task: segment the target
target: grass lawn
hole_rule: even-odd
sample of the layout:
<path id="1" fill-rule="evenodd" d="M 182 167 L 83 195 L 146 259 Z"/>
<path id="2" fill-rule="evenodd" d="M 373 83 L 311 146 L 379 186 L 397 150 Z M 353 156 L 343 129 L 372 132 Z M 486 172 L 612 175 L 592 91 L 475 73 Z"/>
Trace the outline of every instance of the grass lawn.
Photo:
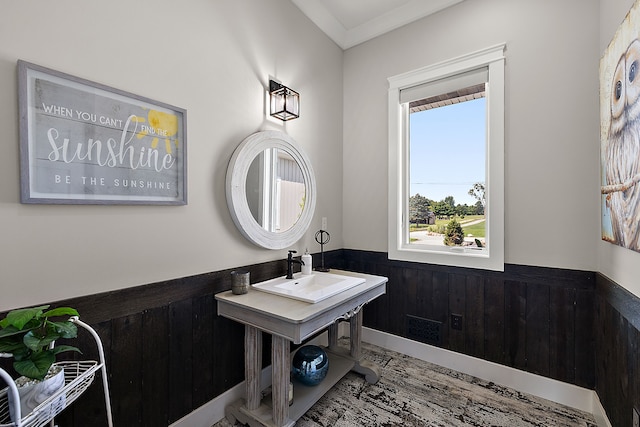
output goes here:
<path id="1" fill-rule="evenodd" d="M 475 237 L 485 237 L 485 227 L 486 221 L 482 221 L 481 223 L 471 225 L 466 227 L 463 224 L 463 228 L 465 236 L 467 236 L 471 234 Z"/>
<path id="2" fill-rule="evenodd" d="M 466 216 L 463 219 L 457 218 L 463 228 L 465 236 L 471 234 L 475 237 L 485 237 L 485 230 L 486 220 L 479 223 L 467 226 L 465 224 L 473 221 L 480 220 L 484 220 L 484 215 L 469 215 L 471 216 Z M 427 230 L 430 227 L 436 227 L 440 225 L 446 227 L 446 226 L 450 220 L 446 219 L 437 219 L 436 224 L 431 226 L 423 224 L 415 225 L 417 224 L 411 224 L 410 228 L 410 232 L 413 231 Z"/>

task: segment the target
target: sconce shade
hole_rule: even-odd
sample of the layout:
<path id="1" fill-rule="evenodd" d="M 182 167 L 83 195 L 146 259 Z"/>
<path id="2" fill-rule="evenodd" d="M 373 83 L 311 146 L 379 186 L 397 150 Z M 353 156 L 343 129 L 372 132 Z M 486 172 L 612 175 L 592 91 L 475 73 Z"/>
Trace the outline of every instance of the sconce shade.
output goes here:
<path id="1" fill-rule="evenodd" d="M 270 115 L 284 121 L 294 119 L 299 117 L 299 94 L 295 91 L 277 82 L 270 80 Z"/>

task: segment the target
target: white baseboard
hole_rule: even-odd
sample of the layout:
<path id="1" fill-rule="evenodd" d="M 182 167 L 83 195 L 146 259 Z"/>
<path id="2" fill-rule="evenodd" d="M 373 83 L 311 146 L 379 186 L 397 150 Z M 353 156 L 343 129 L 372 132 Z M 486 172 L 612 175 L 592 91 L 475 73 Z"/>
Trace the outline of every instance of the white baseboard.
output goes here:
<path id="1" fill-rule="evenodd" d="M 494 383 L 578 409 L 593 414 L 598 427 L 612 427 L 597 395 L 594 391 L 498 364 L 425 344 L 365 327 L 362 331 L 362 341 L 384 348 L 486 380 Z M 225 417 L 224 410 L 226 406 L 243 397 L 245 385 L 244 381 L 205 404 L 171 425 L 169 427 L 210 427 Z M 264 388 L 271 384 L 271 367 L 263 368 L 261 380 Z M 339 336 L 348 336 L 349 332 L 348 324 L 342 322 L 339 326 Z M 311 343 L 327 344 L 326 333 L 314 339 Z"/>
<path id="2" fill-rule="evenodd" d="M 597 395 L 594 390 L 593 395 L 593 409 L 592 413 L 595 419 L 598 426 L 601 427 L 612 427 L 612 426 L 600 401 Z"/>
<path id="3" fill-rule="evenodd" d="M 597 395 L 594 391 L 566 383 L 477 358 L 436 347 L 365 327 L 362 332 L 362 341 L 394 351 L 488 381 L 561 404 L 568 406 L 593 414 L 599 427 L 612 427 Z"/>

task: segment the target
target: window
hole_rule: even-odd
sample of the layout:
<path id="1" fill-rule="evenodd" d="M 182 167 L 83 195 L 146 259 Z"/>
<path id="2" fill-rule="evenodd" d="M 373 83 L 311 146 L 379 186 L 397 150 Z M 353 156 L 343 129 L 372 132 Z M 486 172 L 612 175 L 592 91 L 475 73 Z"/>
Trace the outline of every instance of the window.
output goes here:
<path id="1" fill-rule="evenodd" d="M 496 270 L 503 271 L 504 264 L 504 44 L 468 55 L 389 78 L 389 257 L 393 259 Z"/>
<path id="2" fill-rule="evenodd" d="M 248 170 L 246 184 L 246 197 L 248 206 L 252 216 L 263 229 L 272 232 L 285 232 L 295 225 L 301 215 L 305 202 L 305 190 L 303 172 L 292 156 L 285 150 L 277 148 L 267 148 L 255 157 Z"/>

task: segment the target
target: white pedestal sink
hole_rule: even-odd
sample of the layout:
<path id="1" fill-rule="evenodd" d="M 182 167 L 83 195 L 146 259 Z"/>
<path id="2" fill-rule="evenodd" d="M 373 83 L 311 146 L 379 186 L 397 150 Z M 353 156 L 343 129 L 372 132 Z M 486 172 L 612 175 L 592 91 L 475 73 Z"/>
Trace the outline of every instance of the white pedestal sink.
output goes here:
<path id="1" fill-rule="evenodd" d="M 315 272 L 309 275 L 295 274 L 292 280 L 281 277 L 251 285 L 253 289 L 307 302 L 312 303 L 316 303 L 365 282 L 365 278 L 354 277 L 322 272 Z"/>

